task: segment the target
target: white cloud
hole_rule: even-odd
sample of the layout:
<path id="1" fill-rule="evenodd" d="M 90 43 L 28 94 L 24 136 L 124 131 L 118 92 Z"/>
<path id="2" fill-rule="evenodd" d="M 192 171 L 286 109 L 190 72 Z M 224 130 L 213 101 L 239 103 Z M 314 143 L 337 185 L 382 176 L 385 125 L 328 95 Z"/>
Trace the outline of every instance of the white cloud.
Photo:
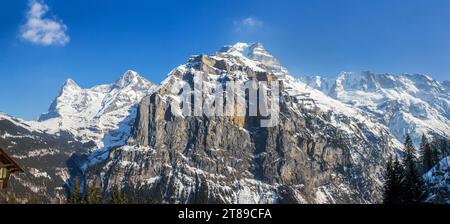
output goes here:
<path id="1" fill-rule="evenodd" d="M 67 34 L 67 27 L 62 21 L 55 18 L 49 18 L 45 16 L 49 11 L 49 7 L 43 1 L 33 0 L 29 0 L 29 8 L 27 14 L 27 22 L 21 27 L 21 31 L 20 36 L 23 40 L 28 41 L 35 44 L 47 46 L 54 45 L 64 46 L 70 41 L 70 37 Z"/>
<path id="2" fill-rule="evenodd" d="M 255 30 L 262 27 L 264 25 L 263 22 L 255 18 L 251 17 L 247 17 L 239 21 L 235 21 L 234 23 L 236 32 L 237 31 L 246 31 L 244 30 L 250 31 Z"/>

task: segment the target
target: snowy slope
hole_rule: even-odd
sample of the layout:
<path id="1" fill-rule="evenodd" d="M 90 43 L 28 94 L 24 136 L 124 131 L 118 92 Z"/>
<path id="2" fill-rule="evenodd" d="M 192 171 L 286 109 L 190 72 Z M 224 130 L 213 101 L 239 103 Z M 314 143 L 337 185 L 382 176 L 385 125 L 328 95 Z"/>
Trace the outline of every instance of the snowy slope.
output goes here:
<path id="1" fill-rule="evenodd" d="M 211 55 L 194 55 L 186 63 L 174 69 L 153 94 L 142 100 L 133 135 L 125 145 L 106 151 L 95 151 L 79 161 L 81 175 L 89 182 L 101 183 L 107 194 L 117 185 L 125 192 L 142 195 L 134 202 L 141 203 L 147 198 L 154 198 L 167 203 L 338 203 L 368 203 L 380 200 L 382 170 L 388 154 L 400 148 L 401 144 L 390 134 L 386 126 L 370 120 L 362 110 L 336 100 L 296 79 L 260 44 L 237 43 L 226 47 Z M 208 87 L 208 92 L 203 92 L 203 103 L 230 79 L 241 84 L 253 79 L 280 83 L 280 111 L 275 116 L 279 116 L 280 123 L 274 127 L 267 128 L 259 126 L 260 117 L 232 114 L 228 116 L 182 116 L 180 101 L 182 93 L 174 88 L 186 82 L 192 84 L 194 79 L 202 81 L 202 85 Z M 233 108 L 246 106 L 236 103 Z"/>
<path id="2" fill-rule="evenodd" d="M 176 194 L 165 201 L 180 203 L 189 201 L 184 196 L 203 189 L 198 184 L 205 180 L 209 187 L 210 195 L 220 196 L 223 203 L 274 203 L 282 197 L 284 189 L 300 203 L 331 203 L 348 202 L 367 203 L 377 201 L 381 187 L 381 176 L 385 157 L 394 150 L 402 148 L 402 143 L 405 133 L 411 133 L 416 145 L 422 133 L 434 134 L 449 137 L 449 99 L 450 81 L 439 82 L 422 75 L 400 75 L 361 73 L 342 73 L 336 78 L 309 77 L 295 78 L 260 44 L 237 43 L 223 48 L 212 55 L 193 56 L 187 63 L 174 69 L 158 88 L 134 72 L 129 70 L 113 84 L 100 85 L 87 89 L 82 88 L 73 80 L 68 79 L 47 112 L 37 121 L 25 121 L 0 113 L 0 141 L 27 170 L 30 179 L 17 179 L 18 184 L 36 193 L 55 190 L 62 191 L 61 185 L 71 175 L 88 175 L 85 179 L 99 178 L 98 182 L 105 181 L 103 188 L 107 191 L 115 184 L 149 192 L 154 188 L 158 191 L 161 183 L 177 190 Z M 160 119 L 160 115 L 167 115 L 169 102 L 181 99 L 179 94 L 168 92 L 181 81 L 192 81 L 193 77 L 201 77 L 204 85 L 215 88 L 223 81 L 232 80 L 243 83 L 258 77 L 282 82 L 281 97 L 280 127 L 266 130 L 250 126 L 254 118 L 246 117 L 216 118 L 205 120 L 199 117 L 170 117 Z M 443 167 L 438 167 L 425 176 L 429 183 L 441 186 L 448 178 L 439 174 Z M 154 101 L 142 101 L 141 106 L 146 114 L 138 114 L 138 105 L 144 97 L 150 95 L 154 97 Z M 39 185 L 44 179 L 49 182 L 59 180 L 49 188 Z M 150 116 L 149 107 L 157 110 L 156 116 Z M 274 134 L 275 138 L 262 137 L 264 133 Z M 261 173 L 259 169 L 263 170 L 266 182 L 260 178 Z M 210 147 L 203 143 L 203 139 L 212 142 Z M 146 145 L 141 145 L 140 139 L 146 139 Z M 148 122 L 138 127 L 137 122 Z M 215 145 L 222 140 L 224 145 Z M 215 122 L 216 126 L 206 126 Z"/>
<path id="3" fill-rule="evenodd" d="M 261 71 L 262 70 L 268 69 L 277 75 L 283 75 L 288 73 L 288 70 L 280 64 L 278 60 L 267 51 L 261 43 L 242 43 L 240 42 L 233 45 L 229 45 L 224 47 L 217 53 L 216 57 L 222 57 L 224 56 L 230 58 L 236 56 L 245 62 L 246 65 Z"/>
<path id="4" fill-rule="evenodd" d="M 52 104 L 48 112 L 42 115 L 36 125 L 50 133 L 56 133 L 62 130 L 67 131 L 71 133 L 82 142 L 94 142 L 93 148 L 100 148 L 106 145 L 117 144 L 117 142 L 123 139 L 123 134 L 131 132 L 131 128 L 136 112 L 135 105 L 139 103 L 142 98 L 152 92 L 157 87 L 133 71 L 127 71 L 115 84 L 100 85 L 87 89 L 83 89 L 70 79 L 66 81 L 59 95 Z M 110 134 L 105 136 L 106 132 Z"/>
<path id="5" fill-rule="evenodd" d="M 38 121 L 28 121 L 13 117 L 6 114 L 0 113 L 0 146 L 9 152 L 24 169 L 26 173 L 13 176 L 11 184 L 16 191 L 18 198 L 34 196 L 41 198 L 44 202 L 61 203 L 65 198 L 63 187 L 71 173 L 72 166 L 66 162 L 72 157 L 84 154 L 94 150 L 100 153 L 118 145 L 124 145 L 130 133 L 136 117 L 136 107 L 143 97 L 151 93 L 157 87 L 132 71 L 128 71 L 113 84 L 105 85 L 99 85 L 89 89 L 83 89 L 70 79 L 65 82 L 59 95 L 52 104 L 48 112 L 42 115 Z"/>
<path id="6" fill-rule="evenodd" d="M 336 79 L 317 77 L 302 77 L 301 79 L 310 86 L 321 91 L 337 100 L 354 107 L 362 109 L 372 120 L 387 125 L 391 132 L 399 141 L 403 141 L 406 134 L 411 134 L 414 142 L 417 145 L 422 134 L 433 135 L 435 134 L 449 138 L 450 136 L 450 94 L 448 86 L 448 82 L 439 82 L 426 75 L 412 75 L 406 74 L 398 76 L 389 74 L 375 74 L 368 72 L 360 73 L 341 73 Z"/>
<path id="7" fill-rule="evenodd" d="M 366 114 L 364 109 L 354 106 L 333 98 L 321 91 L 308 85 L 308 80 L 294 78 L 285 67 L 280 64 L 276 58 L 266 51 L 261 43 L 238 43 L 231 46 L 226 46 L 212 58 L 226 59 L 230 65 L 239 61 L 257 71 L 271 71 L 278 79 L 282 81 L 284 88 L 284 94 L 295 98 L 296 103 L 293 105 L 294 109 L 300 113 L 301 109 L 306 107 L 312 110 L 319 109 L 323 112 L 330 113 L 331 117 L 330 121 L 335 126 L 350 132 L 356 133 L 361 132 L 356 124 L 349 124 L 343 121 L 342 117 L 350 117 L 358 123 L 362 124 L 370 129 L 370 131 L 379 135 L 384 134 L 393 137 L 386 133 L 389 129 L 384 124 L 372 119 Z M 401 141 L 398 141 L 394 138 L 388 138 L 392 148 L 401 149 Z M 318 77 L 318 82 L 320 82 L 320 77 Z M 327 86 L 327 83 L 321 84 Z"/>
<path id="8" fill-rule="evenodd" d="M 445 157 L 447 158 L 442 159 L 439 163 L 423 176 L 428 186 L 430 195 L 427 201 L 435 203 L 443 203 L 450 204 L 450 157 Z"/>
<path id="9" fill-rule="evenodd" d="M 86 153 L 87 146 L 73 139 L 71 134 L 61 131 L 58 135 L 48 134 L 26 121 L 4 114 L 0 114 L 0 147 L 7 151 L 18 163 L 26 172 L 13 175 L 10 180 L 10 187 L 14 190 L 17 200 L 24 202 L 24 198 L 34 197 L 48 203 L 61 203 L 65 198 L 65 193 L 63 186 L 69 175 L 66 162 L 73 153 Z"/>

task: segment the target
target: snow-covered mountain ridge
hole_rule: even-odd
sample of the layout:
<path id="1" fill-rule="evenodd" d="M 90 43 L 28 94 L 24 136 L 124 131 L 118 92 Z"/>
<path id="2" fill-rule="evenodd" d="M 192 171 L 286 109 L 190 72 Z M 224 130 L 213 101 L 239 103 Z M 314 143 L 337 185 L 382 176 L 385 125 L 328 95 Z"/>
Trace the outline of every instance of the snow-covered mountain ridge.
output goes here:
<path id="1" fill-rule="evenodd" d="M 83 89 L 70 79 L 66 81 L 59 95 L 51 105 L 48 112 L 42 115 L 39 120 L 40 125 L 48 132 L 52 133 L 56 133 L 61 130 L 65 130 L 71 133 L 82 142 L 87 142 L 91 141 L 95 143 L 94 148 L 100 148 L 110 144 L 121 139 L 120 135 L 126 132 L 131 132 L 131 128 L 136 112 L 134 106 L 139 103 L 142 98 L 155 90 L 156 86 L 133 71 L 127 71 L 124 75 L 113 84 L 100 85 L 87 89 Z M 106 140 L 104 135 L 117 129 L 121 129 L 119 133 L 112 133 Z"/>
<path id="2" fill-rule="evenodd" d="M 101 183 L 105 198 L 113 188 L 118 186 L 128 192 L 140 194 L 144 203 L 151 197 L 169 203 L 217 202 L 222 203 L 371 203 L 380 201 L 381 183 L 385 160 L 389 154 L 400 151 L 405 133 L 411 133 L 416 143 L 422 133 L 449 137 L 449 99 L 450 81 L 439 82 L 425 75 L 400 75 L 361 73 L 342 73 L 336 78 L 308 77 L 294 78 L 285 67 L 260 44 L 239 43 L 224 47 L 212 55 L 193 55 L 187 63 L 175 68 L 158 87 L 132 71 L 128 71 L 114 83 L 84 89 L 71 79 L 67 80 L 47 112 L 37 121 L 26 121 L 0 113 L 0 142 L 28 172 L 13 180 L 13 185 L 37 194 L 48 193 L 48 197 L 57 197 L 59 202 L 64 199 L 64 191 L 61 186 L 74 175 L 90 182 Z M 256 125 L 261 118 L 236 115 L 225 117 L 192 117 L 174 116 L 172 108 L 172 101 L 181 99 L 179 93 L 170 91 L 182 81 L 192 83 L 193 78 L 199 78 L 205 86 L 213 87 L 204 95 L 213 95 L 215 90 L 229 80 L 244 83 L 254 80 L 280 83 L 280 123 L 277 127 L 263 128 Z M 437 169 L 426 177 L 439 183 L 448 179 L 436 177 Z"/>
<path id="3" fill-rule="evenodd" d="M 437 135 L 448 138 L 450 137 L 450 94 L 447 81 L 442 82 L 434 80 L 430 76 L 416 74 L 412 75 L 406 74 L 398 76 L 390 74 L 374 74 L 369 72 L 355 73 L 347 73 L 342 73 L 336 78 L 323 78 L 319 76 L 309 77 L 302 77 L 301 80 L 313 88 L 317 89 L 337 100 L 355 108 L 359 108 L 365 112 L 372 120 L 388 126 L 391 132 L 399 141 L 403 141 L 407 133 L 411 135 L 415 144 L 418 145 L 422 134 L 430 135 Z"/>
<path id="4" fill-rule="evenodd" d="M 388 127 L 366 118 L 362 110 L 336 100 L 296 79 L 260 44 L 239 43 L 223 48 L 212 55 L 195 55 L 188 59 L 187 63 L 174 69 L 155 91 L 141 101 L 132 136 L 124 146 L 114 148 L 100 156 L 88 156 L 81 159 L 79 176 L 87 182 L 100 184 L 107 199 L 114 187 L 119 187 L 130 195 L 141 195 L 132 202 L 142 203 L 150 199 L 167 203 L 367 203 L 379 201 L 381 197 L 381 179 L 385 160 L 390 153 L 395 153 L 402 146 L 389 132 Z M 180 102 L 182 92 L 174 89 L 187 83 L 194 85 L 194 80 L 200 80 L 207 90 L 199 93 L 199 88 L 188 91 L 199 94 L 203 105 L 229 81 L 244 84 L 254 80 L 267 82 L 271 85 L 279 84 L 279 94 L 274 93 L 268 101 L 279 100 L 280 111 L 270 115 L 279 118 L 279 124 L 269 127 L 259 126 L 263 117 L 234 113 L 223 116 L 183 116 L 178 113 L 182 110 Z M 249 104 L 230 102 L 228 106 L 238 111 Z M 187 97 L 188 105 L 193 104 L 191 97 Z M 224 96 L 224 102 L 230 96 Z"/>
<path id="5" fill-rule="evenodd" d="M 59 94 L 50 107 L 49 111 L 41 116 L 39 121 L 28 121 L 0 113 L 0 146 L 10 153 L 12 157 L 16 159 L 26 173 L 12 176 L 11 183 L 18 198 L 40 197 L 43 202 L 62 203 L 65 199 L 65 191 L 63 187 L 71 174 L 71 167 L 66 163 L 71 156 L 85 154 L 91 151 L 102 151 L 118 145 L 123 145 L 130 133 L 136 117 L 136 106 L 144 96 L 149 94 L 157 87 L 133 71 L 128 71 L 113 84 L 100 85 L 87 89 L 82 88 L 70 79 L 65 82 Z"/>

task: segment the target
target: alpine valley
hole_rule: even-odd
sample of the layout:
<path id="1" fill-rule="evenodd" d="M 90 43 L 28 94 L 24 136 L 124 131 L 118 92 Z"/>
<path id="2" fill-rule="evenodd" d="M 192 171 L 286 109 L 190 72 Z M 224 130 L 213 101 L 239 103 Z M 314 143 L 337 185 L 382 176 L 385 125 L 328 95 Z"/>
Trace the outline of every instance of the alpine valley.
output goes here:
<path id="1" fill-rule="evenodd" d="M 4 149 L 21 165 L 25 172 L 11 177 L 10 184 L 18 201 L 25 203 L 34 197 L 46 203 L 65 203 L 67 194 L 78 182 L 82 192 L 85 186 L 98 185 L 105 201 L 119 188 L 131 203 L 382 203 L 383 177 L 386 161 L 390 155 L 403 156 L 403 140 L 408 133 L 418 149 L 422 135 L 450 139 L 450 82 L 433 80 L 430 76 L 415 74 L 376 74 L 369 72 L 339 74 L 336 78 L 312 77 L 295 77 L 259 43 L 239 43 L 223 48 L 211 55 L 194 55 L 184 64 L 173 69 L 158 87 L 133 71 L 128 71 L 113 84 L 100 85 L 87 89 L 82 88 L 69 78 L 48 110 L 35 121 L 28 121 L 0 113 L 0 147 Z M 202 104 L 207 104 L 208 95 L 213 95 L 229 81 L 243 84 L 252 81 L 265 81 L 270 85 L 279 84 L 279 96 L 276 100 L 279 104 L 278 124 L 272 127 L 260 126 L 265 117 L 236 113 L 225 116 L 184 116 L 175 112 L 185 110 L 180 103 L 183 93 L 170 91 L 185 83 L 192 83 L 199 79 L 210 90 L 202 98 Z M 424 179 L 435 194 L 430 196 L 430 202 L 450 203 L 449 164 L 449 156 L 424 174 Z M 233 108 L 248 107 L 231 100 Z"/>

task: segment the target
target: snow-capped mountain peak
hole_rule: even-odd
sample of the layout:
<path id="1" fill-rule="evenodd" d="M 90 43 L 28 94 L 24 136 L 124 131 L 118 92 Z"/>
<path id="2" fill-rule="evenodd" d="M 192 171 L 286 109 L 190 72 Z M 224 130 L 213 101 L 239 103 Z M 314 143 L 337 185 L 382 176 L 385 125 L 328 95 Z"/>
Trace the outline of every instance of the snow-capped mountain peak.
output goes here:
<path id="1" fill-rule="evenodd" d="M 228 53 L 237 52 L 243 54 L 241 55 L 246 55 L 247 52 L 251 44 L 247 43 L 239 42 L 233 45 L 227 45 L 222 48 L 219 52 Z"/>
<path id="2" fill-rule="evenodd" d="M 205 202 L 242 203 L 265 203 L 282 202 L 287 193 L 293 201 L 319 203 L 356 201 L 360 203 L 375 201 L 379 195 L 366 195 L 366 192 L 378 192 L 381 167 L 385 156 L 399 145 L 389 134 L 386 126 L 369 121 L 361 111 L 336 100 L 292 77 L 261 44 L 238 43 L 227 47 L 212 55 L 192 56 L 186 64 L 177 67 L 152 95 L 142 100 L 131 138 L 123 145 L 107 151 L 97 151 L 89 155 L 80 167 L 89 179 L 98 178 L 95 182 L 106 181 L 105 191 L 109 191 L 110 186 L 127 186 L 126 191 L 134 192 L 136 186 L 158 196 L 165 190 L 153 193 L 156 183 L 170 187 L 176 193 L 161 195 L 164 202 L 187 203 L 195 197 L 199 189 L 205 193 Z M 261 127 L 261 117 L 246 113 L 249 103 L 238 103 L 232 100 L 243 96 L 225 94 L 222 99 L 232 111 L 225 116 L 205 113 L 200 116 L 183 115 L 185 108 L 182 100 L 193 103 L 184 91 L 171 91 L 199 79 L 205 88 L 192 90 L 201 92 L 200 103 L 204 105 L 211 103 L 211 97 L 230 80 L 242 86 L 255 80 L 268 82 L 274 86 L 279 83 L 279 92 L 270 96 L 272 102 L 279 101 L 279 106 L 273 106 L 270 115 L 278 123 L 272 128 Z M 107 164 L 99 169 L 91 169 L 92 165 L 100 163 Z M 365 184 L 364 193 L 360 192 L 359 182 Z M 306 177 L 318 177 L 315 181 L 304 181 Z M 166 174 L 174 178 L 168 183 L 164 177 Z M 203 184 L 208 184 L 206 189 L 200 188 Z M 278 188 L 285 185 L 289 190 Z M 330 181 L 329 176 L 337 177 Z"/>
<path id="3" fill-rule="evenodd" d="M 416 145 L 418 145 L 422 134 L 434 135 L 436 134 L 448 138 L 450 131 L 450 96 L 448 90 L 445 86 L 445 82 L 439 82 L 426 75 L 416 74 L 412 75 L 408 74 L 397 75 L 389 74 L 376 74 L 369 72 L 353 73 L 355 72 L 343 72 L 335 78 L 309 77 L 302 77 L 301 79 L 310 86 L 323 92 L 331 97 L 351 106 L 359 108 L 366 112 L 372 119 L 389 127 L 391 132 L 399 141 L 403 141 L 406 134 L 410 134 Z M 319 85 L 317 80 L 321 81 Z"/>
<path id="4" fill-rule="evenodd" d="M 258 62 L 265 63 L 272 63 L 274 60 L 279 65 L 278 61 L 265 49 L 262 43 L 245 43 L 239 42 L 233 45 L 228 45 L 222 48 L 219 52 L 222 53 L 226 53 L 230 54 L 239 55 Z"/>
<path id="5" fill-rule="evenodd" d="M 288 73 L 288 70 L 280 64 L 278 60 L 270 53 L 267 51 L 262 43 L 248 43 L 238 42 L 237 44 L 224 46 L 215 56 L 229 58 L 229 57 L 240 58 L 243 63 L 255 70 L 263 71 L 268 70 L 272 72 L 276 75 L 284 75 Z"/>
<path id="6" fill-rule="evenodd" d="M 274 56 L 269 53 L 265 48 L 262 43 L 255 43 L 253 44 L 252 44 L 248 47 L 247 56 L 253 60 L 263 62 L 267 62 L 272 60 L 276 60 Z"/>
<path id="7" fill-rule="evenodd" d="M 120 88 L 122 88 L 133 84 L 137 84 L 139 82 L 144 82 L 145 79 L 138 74 L 137 72 L 131 70 L 127 70 L 116 82 L 115 85 Z"/>
<path id="8" fill-rule="evenodd" d="M 5 127 L 17 126 L 21 132 L 6 132 L 0 133 L 7 142 L 14 138 L 46 138 L 56 149 L 35 149 L 32 154 L 14 154 L 27 159 L 36 154 L 56 154 L 61 164 L 68 164 L 68 170 L 81 173 L 68 173 L 61 167 L 55 171 L 46 168 L 52 178 L 60 178 L 69 184 L 72 176 L 84 175 L 84 180 L 99 183 L 106 194 L 115 186 L 121 186 L 125 192 L 146 192 L 137 201 L 158 197 L 168 203 L 210 202 L 229 203 L 342 203 L 367 203 L 380 201 L 382 171 L 386 157 L 402 147 L 404 133 L 416 133 L 413 137 L 431 130 L 442 135 L 449 134 L 449 82 L 438 82 L 425 75 L 401 75 L 343 72 L 335 78 L 325 78 L 318 76 L 296 79 L 259 43 L 238 43 L 226 47 L 212 55 L 192 56 L 187 63 L 173 70 L 158 89 L 135 71 L 127 70 L 116 82 L 85 89 L 72 80 L 67 80 L 46 114 L 42 115 L 39 122 L 25 122 L 0 113 Z M 268 82 L 273 86 L 279 83 L 279 94 L 271 94 L 279 103 L 279 107 L 273 107 L 278 123 L 275 127 L 268 128 L 258 125 L 263 116 L 243 115 L 235 112 L 248 106 L 229 99 L 239 97 L 226 95 L 222 99 L 235 110 L 226 116 L 184 116 L 181 112 L 184 108 L 180 101 L 185 99 L 179 91 L 170 91 L 192 81 L 199 76 L 205 89 L 202 105 L 209 105 L 212 95 L 231 80 L 241 85 L 254 80 Z M 434 169 L 432 182 L 444 183 L 447 179 L 434 175 L 442 170 Z M 53 163 L 53 157 L 43 161 L 41 156 L 34 169 L 41 167 L 42 161 Z M 90 152 L 64 161 L 67 157 L 86 150 Z"/>
<path id="9" fill-rule="evenodd" d="M 67 89 L 67 90 L 74 89 L 81 89 L 81 87 L 73 80 L 69 78 L 70 79 L 67 79 L 63 85 L 62 89 L 64 90 Z"/>
<path id="10" fill-rule="evenodd" d="M 58 132 L 62 130 L 68 131 L 84 142 L 93 141 L 97 147 L 101 147 L 105 146 L 104 135 L 118 128 L 122 123 L 131 122 L 131 117 L 135 116 L 135 107 L 143 97 L 151 93 L 157 86 L 142 77 L 136 72 L 129 70 L 122 75 L 114 84 L 99 85 L 86 89 L 81 88 L 76 82 L 70 79 L 65 82 L 60 93 L 51 105 L 48 112 L 42 115 L 39 120 L 48 132 Z"/>

